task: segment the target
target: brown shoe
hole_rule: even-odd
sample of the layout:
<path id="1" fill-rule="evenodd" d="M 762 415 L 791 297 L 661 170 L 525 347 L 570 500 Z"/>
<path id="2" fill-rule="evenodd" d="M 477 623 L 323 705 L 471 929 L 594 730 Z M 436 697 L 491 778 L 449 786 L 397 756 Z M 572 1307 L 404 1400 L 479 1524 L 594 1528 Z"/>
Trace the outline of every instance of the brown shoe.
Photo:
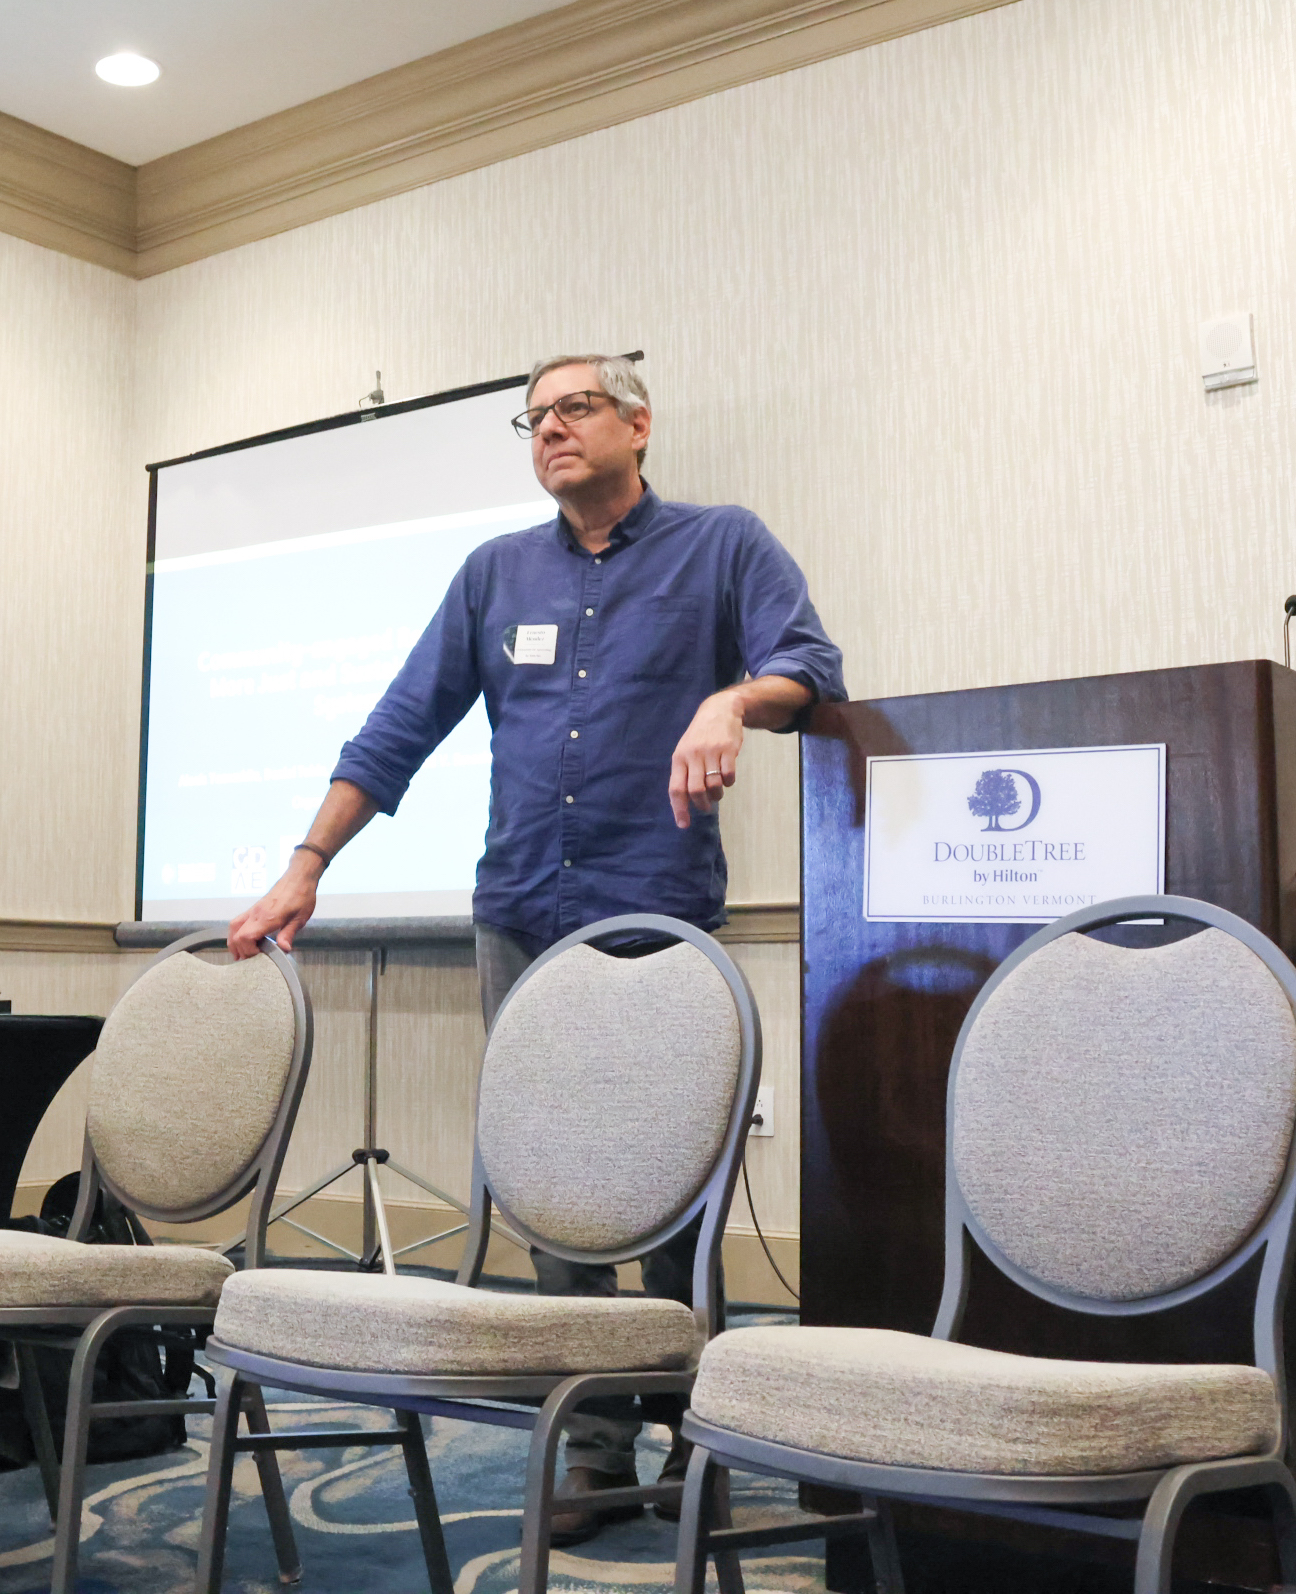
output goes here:
<path id="1" fill-rule="evenodd" d="M 659 1483 L 683 1483 L 693 1447 L 677 1430 L 673 1435 L 672 1444 L 658 1479 Z M 659 1501 L 654 1503 L 654 1512 L 660 1519 L 670 1522 L 679 1522 L 681 1514 L 681 1501 Z"/>
<path id="2" fill-rule="evenodd" d="M 563 1547 L 581 1543 L 593 1538 L 605 1524 L 634 1519 L 643 1513 L 643 1504 L 637 1501 L 601 1510 L 590 1504 L 582 1504 L 570 1510 L 556 1512 L 551 1520 L 550 1542 L 552 1546 Z M 627 1474 L 610 1474 L 586 1467 L 570 1467 L 555 1491 L 554 1498 L 556 1504 L 573 1495 L 591 1492 L 637 1486 L 638 1480 L 633 1470 Z"/>

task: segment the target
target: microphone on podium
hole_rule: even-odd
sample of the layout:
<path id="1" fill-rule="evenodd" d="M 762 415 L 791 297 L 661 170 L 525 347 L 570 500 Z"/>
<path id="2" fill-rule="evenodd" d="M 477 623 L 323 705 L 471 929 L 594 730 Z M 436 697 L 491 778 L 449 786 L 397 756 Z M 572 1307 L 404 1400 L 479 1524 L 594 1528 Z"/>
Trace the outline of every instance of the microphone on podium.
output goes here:
<path id="1" fill-rule="evenodd" d="M 1296 613 L 1296 593 L 1287 598 L 1285 605 L 1285 616 L 1283 633 L 1284 643 L 1285 664 L 1289 669 L 1291 665 L 1290 625 L 1293 617 Z"/>

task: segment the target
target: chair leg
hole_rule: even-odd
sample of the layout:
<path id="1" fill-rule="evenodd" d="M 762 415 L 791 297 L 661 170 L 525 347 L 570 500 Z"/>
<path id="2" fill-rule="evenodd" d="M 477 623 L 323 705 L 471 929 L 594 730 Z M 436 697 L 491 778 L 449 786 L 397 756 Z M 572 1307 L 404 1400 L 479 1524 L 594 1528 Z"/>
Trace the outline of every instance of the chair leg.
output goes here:
<path id="1" fill-rule="evenodd" d="M 52 1522 L 57 1522 L 59 1486 L 59 1464 L 34 1347 L 23 1342 L 15 1346 L 18 1363 L 20 1391 L 24 1413 L 31 1435 L 42 1482 Z"/>
<path id="2" fill-rule="evenodd" d="M 1170 1594 L 1174 1544 L 1178 1526 L 1189 1504 L 1200 1495 L 1229 1492 L 1240 1488 L 1259 1487 L 1267 1493 L 1272 1508 L 1284 1586 L 1296 1577 L 1296 1481 L 1287 1466 L 1273 1458 L 1261 1458 L 1251 1462 L 1241 1460 L 1187 1464 L 1165 1475 L 1149 1499 L 1139 1538 L 1135 1572 L 1134 1594 Z"/>
<path id="3" fill-rule="evenodd" d="M 904 1579 L 890 1506 L 887 1501 L 874 1499 L 870 1503 L 877 1512 L 877 1521 L 868 1531 L 868 1540 L 877 1594 L 904 1594 Z"/>
<path id="4" fill-rule="evenodd" d="M 237 1433 L 237 1424 L 243 1398 L 243 1386 L 240 1379 L 235 1375 L 222 1381 L 214 1414 L 203 1512 L 200 1548 L 195 1588 L 197 1594 L 218 1594 L 222 1578 Z"/>
<path id="5" fill-rule="evenodd" d="M 545 1594 L 548 1574 L 556 1457 L 568 1406 L 555 1392 L 548 1397 L 532 1432 L 523 1509 L 518 1594 Z"/>
<path id="6" fill-rule="evenodd" d="M 415 1512 L 432 1594 L 453 1594 L 453 1581 L 441 1525 L 433 1481 L 420 1419 L 416 1412 L 396 1411 L 396 1422 L 406 1433 L 402 1446 Z"/>
<path id="7" fill-rule="evenodd" d="M 1268 1486 L 1266 1491 L 1272 1505 L 1274 1530 L 1282 1579 L 1285 1584 L 1296 1584 L 1296 1481 L 1284 1467 L 1282 1479 Z"/>
<path id="8" fill-rule="evenodd" d="M 74 1594 L 77 1574 L 83 1498 L 94 1376 L 100 1351 L 113 1332 L 115 1326 L 106 1314 L 86 1329 L 79 1340 L 71 1369 L 59 1484 L 59 1496 L 55 1522 L 55 1545 L 50 1594 Z"/>
<path id="9" fill-rule="evenodd" d="M 1157 1486 L 1149 1500 L 1139 1535 L 1135 1571 L 1134 1594 L 1171 1594 L 1173 1552 L 1179 1524 L 1188 1506 L 1198 1494 L 1216 1492 L 1229 1486 L 1221 1483 L 1217 1470 L 1207 1464 L 1185 1466 L 1168 1473 Z"/>
<path id="10" fill-rule="evenodd" d="M 714 1557 L 720 1594 L 745 1594 L 744 1582 L 738 1552 L 732 1550 L 716 1551 Z M 730 1473 L 728 1468 L 717 1466 L 713 1494 L 713 1518 L 717 1527 L 728 1528 L 733 1525 L 730 1501 Z"/>
<path id="11" fill-rule="evenodd" d="M 1139 1536 L 1135 1572 L 1134 1594 L 1170 1594 L 1173 1551 L 1178 1524 L 1189 1501 L 1177 1486 L 1178 1480 L 1172 1475 L 1159 1484 L 1150 1501 Z"/>
<path id="12" fill-rule="evenodd" d="M 302 1568 L 291 1524 L 290 1514 L 277 1459 L 273 1450 L 258 1449 L 254 1454 L 263 1499 L 273 1539 L 281 1584 L 295 1584 L 301 1580 Z M 256 1385 L 245 1386 L 243 1401 L 249 1433 L 264 1434 L 271 1432 L 261 1389 Z"/>
<path id="13" fill-rule="evenodd" d="M 675 1594 L 704 1594 L 707 1566 L 706 1537 L 711 1525 L 715 1481 L 717 1470 L 709 1451 L 699 1444 L 695 1444 L 687 1467 L 678 1533 Z"/>

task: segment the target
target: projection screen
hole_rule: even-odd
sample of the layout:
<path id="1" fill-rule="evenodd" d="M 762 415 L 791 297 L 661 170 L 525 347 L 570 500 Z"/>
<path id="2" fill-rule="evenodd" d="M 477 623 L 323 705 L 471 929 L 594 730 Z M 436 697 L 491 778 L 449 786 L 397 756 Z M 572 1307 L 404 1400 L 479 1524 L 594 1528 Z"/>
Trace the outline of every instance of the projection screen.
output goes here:
<path id="1" fill-rule="evenodd" d="M 524 379 L 511 379 L 386 409 L 362 420 L 355 414 L 152 467 L 137 917 L 147 920 L 222 920 L 248 906 L 277 878 L 323 797 L 342 743 L 358 729 L 430 619 L 465 556 L 484 540 L 550 519 L 556 508 L 534 480 L 528 446 L 508 424 L 524 401 Z M 388 918 L 467 914 L 487 819 L 491 732 L 480 700 L 417 776 L 395 819 L 378 816 L 325 874 L 317 912 L 322 918 Z"/>

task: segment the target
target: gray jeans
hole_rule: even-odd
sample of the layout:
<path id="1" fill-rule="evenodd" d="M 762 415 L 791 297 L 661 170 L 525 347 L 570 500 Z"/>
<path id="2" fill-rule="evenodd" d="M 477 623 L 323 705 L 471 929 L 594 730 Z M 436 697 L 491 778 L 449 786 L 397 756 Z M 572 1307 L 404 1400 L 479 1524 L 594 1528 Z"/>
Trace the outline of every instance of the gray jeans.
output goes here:
<path id="1" fill-rule="evenodd" d="M 567 1422 L 567 1467 L 581 1466 L 612 1475 L 626 1475 L 634 1471 L 634 1445 L 644 1417 L 677 1431 L 687 1402 L 678 1395 L 645 1396 L 637 1406 L 634 1396 L 597 1397 L 583 1403 Z M 488 1029 L 510 988 L 545 948 L 544 943 L 479 923 L 475 927 L 483 1015 Z M 650 1297 L 677 1300 L 692 1307 L 692 1273 L 700 1218 L 669 1242 L 640 1260 L 644 1291 Z M 530 1254 L 537 1278 L 537 1291 L 546 1295 L 613 1296 L 618 1292 L 614 1266 L 570 1262 L 533 1247 Z M 720 1319 L 723 1323 L 723 1296 L 721 1292 Z"/>

